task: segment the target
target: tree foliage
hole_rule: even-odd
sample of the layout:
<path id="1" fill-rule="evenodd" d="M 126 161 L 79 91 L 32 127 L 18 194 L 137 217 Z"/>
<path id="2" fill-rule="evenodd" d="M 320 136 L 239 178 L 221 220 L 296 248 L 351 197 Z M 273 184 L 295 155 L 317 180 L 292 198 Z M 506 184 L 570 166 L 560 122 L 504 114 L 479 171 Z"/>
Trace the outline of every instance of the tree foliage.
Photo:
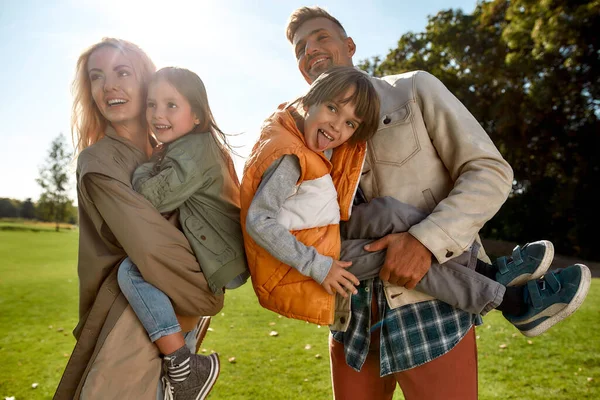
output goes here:
<path id="1" fill-rule="evenodd" d="M 68 169 L 72 155 L 67 149 L 66 141 L 64 135 L 61 134 L 52 141 L 45 163 L 40 168 L 40 176 L 37 180 L 43 191 L 38 202 L 38 213 L 43 213 L 43 217 L 47 218 L 56 222 L 56 231 L 59 231 L 59 223 L 65 219 L 67 209 L 71 202 L 67 195 L 69 184 L 69 178 Z"/>
<path id="2" fill-rule="evenodd" d="M 559 251 L 591 259 L 599 259 L 598 253 L 594 252 L 595 229 L 600 223 L 600 216 L 595 207 L 595 189 L 600 183 L 600 158 L 594 154 L 600 147 L 600 46 L 598 41 L 600 29 L 600 1 L 542 0 L 497 0 L 478 4 L 470 15 L 458 10 L 444 10 L 431 17 L 424 32 L 403 34 L 395 48 L 382 60 L 377 57 L 362 62 L 361 67 L 377 76 L 395 74 L 418 69 L 425 70 L 437 76 L 467 107 L 480 122 L 515 170 L 513 193 L 498 215 L 486 225 L 482 234 L 508 240 L 523 241 L 545 238 L 552 240 Z"/>

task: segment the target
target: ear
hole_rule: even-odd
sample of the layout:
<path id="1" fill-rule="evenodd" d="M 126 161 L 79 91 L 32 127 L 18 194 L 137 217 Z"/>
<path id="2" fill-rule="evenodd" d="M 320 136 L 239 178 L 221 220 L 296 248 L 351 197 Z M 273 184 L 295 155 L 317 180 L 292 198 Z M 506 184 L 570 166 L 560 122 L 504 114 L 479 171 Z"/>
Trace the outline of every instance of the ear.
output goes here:
<path id="1" fill-rule="evenodd" d="M 351 58 L 355 54 L 356 50 L 356 45 L 351 37 L 345 38 L 348 51 L 348 56 Z"/>
<path id="2" fill-rule="evenodd" d="M 200 120 L 196 115 L 195 113 L 194 116 L 194 125 L 196 126 L 200 125 Z"/>

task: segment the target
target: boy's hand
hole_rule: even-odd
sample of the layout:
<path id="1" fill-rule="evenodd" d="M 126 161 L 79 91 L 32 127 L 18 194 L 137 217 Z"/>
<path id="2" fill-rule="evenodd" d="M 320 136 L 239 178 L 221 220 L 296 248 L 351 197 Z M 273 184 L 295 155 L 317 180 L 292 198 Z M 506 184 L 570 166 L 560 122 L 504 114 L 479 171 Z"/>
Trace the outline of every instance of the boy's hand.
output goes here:
<path id="1" fill-rule="evenodd" d="M 336 292 L 346 298 L 348 297 L 348 292 L 355 294 L 358 292 L 355 286 L 359 285 L 359 280 L 351 273 L 346 270 L 353 262 L 333 260 L 333 263 L 328 274 L 321 284 L 328 293 L 332 295 Z"/>

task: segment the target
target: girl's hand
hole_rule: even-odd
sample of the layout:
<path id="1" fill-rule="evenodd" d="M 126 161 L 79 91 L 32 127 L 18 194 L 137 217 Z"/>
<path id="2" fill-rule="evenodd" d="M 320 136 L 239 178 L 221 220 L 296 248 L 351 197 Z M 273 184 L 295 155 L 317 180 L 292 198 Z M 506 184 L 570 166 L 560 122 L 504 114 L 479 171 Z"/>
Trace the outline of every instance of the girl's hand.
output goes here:
<path id="1" fill-rule="evenodd" d="M 359 280 L 351 273 L 345 269 L 352 265 L 352 262 L 333 260 L 333 263 L 328 274 L 321 284 L 328 293 L 332 295 L 336 292 L 345 298 L 348 298 L 348 291 L 355 295 L 357 291 L 355 286 L 359 286 Z"/>

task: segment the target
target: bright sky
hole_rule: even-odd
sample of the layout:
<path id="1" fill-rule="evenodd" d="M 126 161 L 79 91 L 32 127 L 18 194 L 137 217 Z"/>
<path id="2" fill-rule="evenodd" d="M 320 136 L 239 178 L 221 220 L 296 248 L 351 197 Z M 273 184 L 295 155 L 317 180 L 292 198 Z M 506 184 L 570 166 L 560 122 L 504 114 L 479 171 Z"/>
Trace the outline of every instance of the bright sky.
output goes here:
<path id="1" fill-rule="evenodd" d="M 136 43 L 146 51 L 158 67 L 175 65 L 191 69 L 202 78 L 207 88 L 209 101 L 218 123 L 225 132 L 242 134 L 231 138 L 232 145 L 245 146 L 237 151 L 244 156 L 248 153 L 257 137 L 260 124 L 279 104 L 303 93 L 308 87 L 297 69 L 292 49 L 284 34 L 285 25 L 290 13 L 300 6 L 315 4 L 310 2 L 278 0 L 214 0 L 178 1 L 76 0 L 60 2 L 23 0 L 0 0 L 0 89 L 0 197 L 23 199 L 30 197 L 36 202 L 41 191 L 35 180 L 39 176 L 38 169 L 45 159 L 51 141 L 61 132 L 70 140 L 71 83 L 77 58 L 85 48 L 106 36 L 119 37 Z M 334 0 L 317 3 L 339 19 L 358 46 L 354 62 L 377 55 L 384 57 L 390 49 L 395 47 L 400 36 L 409 31 L 419 32 L 424 30 L 428 15 L 435 15 L 440 9 L 461 8 L 466 14 L 473 11 L 477 0 L 376 0 L 370 1 Z M 244 160 L 237 160 L 236 165 L 240 173 Z M 74 187 L 70 192 L 75 200 Z"/>

